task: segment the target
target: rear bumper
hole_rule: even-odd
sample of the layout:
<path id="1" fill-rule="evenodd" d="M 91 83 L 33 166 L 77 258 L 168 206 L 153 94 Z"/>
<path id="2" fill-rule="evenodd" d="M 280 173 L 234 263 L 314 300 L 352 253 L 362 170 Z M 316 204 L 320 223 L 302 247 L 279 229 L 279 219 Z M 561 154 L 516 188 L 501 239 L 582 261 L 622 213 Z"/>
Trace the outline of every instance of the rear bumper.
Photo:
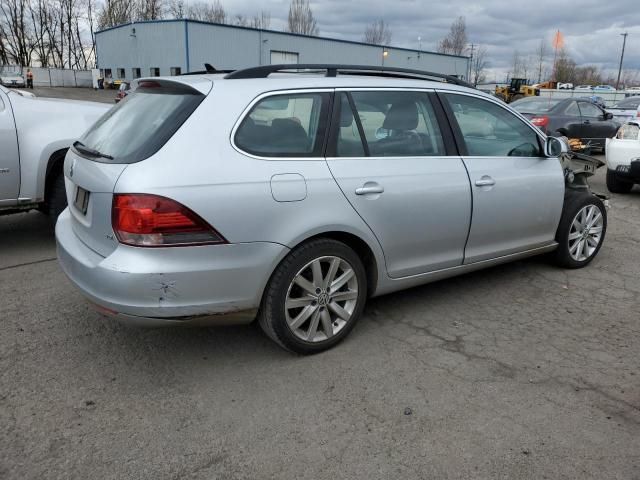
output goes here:
<path id="1" fill-rule="evenodd" d="M 58 259 L 63 271 L 78 289 L 105 314 L 112 315 L 127 323 L 145 326 L 178 325 L 211 325 L 248 323 L 254 319 L 266 284 L 275 266 L 288 252 L 287 248 L 276 243 L 259 242 L 238 244 L 164 248 L 141 248 L 119 245 L 106 259 L 87 247 L 73 232 L 70 213 L 67 208 L 60 216 L 56 225 L 56 235 Z"/>

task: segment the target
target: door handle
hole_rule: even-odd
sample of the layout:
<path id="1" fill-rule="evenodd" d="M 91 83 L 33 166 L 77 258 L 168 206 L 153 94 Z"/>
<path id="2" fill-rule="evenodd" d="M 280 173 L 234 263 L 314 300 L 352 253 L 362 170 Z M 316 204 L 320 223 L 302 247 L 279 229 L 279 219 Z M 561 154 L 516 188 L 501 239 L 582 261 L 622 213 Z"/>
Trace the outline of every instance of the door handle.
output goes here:
<path id="1" fill-rule="evenodd" d="M 591 123 L 590 120 L 585 120 L 583 123 L 588 125 L 589 124 Z"/>
<path id="2" fill-rule="evenodd" d="M 355 192 L 356 195 L 379 194 L 384 193 L 384 187 L 374 182 L 366 182 L 363 186 L 356 189 Z"/>
<path id="3" fill-rule="evenodd" d="M 483 176 L 480 180 L 476 180 L 475 183 L 476 186 L 481 187 L 487 186 L 491 186 L 495 185 L 495 180 L 492 178 L 487 176 Z"/>

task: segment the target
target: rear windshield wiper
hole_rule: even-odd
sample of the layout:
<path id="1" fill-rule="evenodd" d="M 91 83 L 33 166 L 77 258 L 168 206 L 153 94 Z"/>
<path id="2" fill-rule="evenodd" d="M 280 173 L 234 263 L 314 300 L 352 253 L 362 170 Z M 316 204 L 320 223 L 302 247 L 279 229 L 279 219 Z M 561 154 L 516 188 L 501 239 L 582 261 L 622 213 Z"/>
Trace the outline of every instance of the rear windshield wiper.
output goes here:
<path id="1" fill-rule="evenodd" d="M 93 157 L 99 158 L 103 158 L 113 160 L 113 157 L 107 154 L 105 154 L 97 150 L 92 148 L 85 145 L 79 141 L 75 141 L 73 144 L 74 149 L 78 151 L 79 153 Z"/>

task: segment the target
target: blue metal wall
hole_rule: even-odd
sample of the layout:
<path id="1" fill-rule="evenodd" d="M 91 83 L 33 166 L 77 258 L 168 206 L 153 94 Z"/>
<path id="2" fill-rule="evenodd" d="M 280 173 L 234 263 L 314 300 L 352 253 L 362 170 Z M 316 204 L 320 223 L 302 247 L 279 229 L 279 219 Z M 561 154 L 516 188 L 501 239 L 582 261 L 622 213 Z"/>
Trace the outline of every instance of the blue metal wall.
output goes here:
<path id="1" fill-rule="evenodd" d="M 234 69 L 271 63 L 271 51 L 298 53 L 299 63 L 335 63 L 383 65 L 420 69 L 467 77 L 468 58 L 396 48 L 387 47 L 387 56 L 383 58 L 383 47 L 323 38 L 294 35 L 278 32 L 179 20 L 152 22 L 141 22 L 109 29 L 96 34 L 98 65 L 101 69 L 112 68 L 113 78 L 117 78 L 117 68 L 125 68 L 126 78 L 131 79 L 132 68 L 139 67 L 143 76 L 148 76 L 152 67 L 160 68 L 160 75 L 170 75 L 170 67 L 180 67 L 183 72 L 203 69 L 205 61 L 220 69 Z"/>

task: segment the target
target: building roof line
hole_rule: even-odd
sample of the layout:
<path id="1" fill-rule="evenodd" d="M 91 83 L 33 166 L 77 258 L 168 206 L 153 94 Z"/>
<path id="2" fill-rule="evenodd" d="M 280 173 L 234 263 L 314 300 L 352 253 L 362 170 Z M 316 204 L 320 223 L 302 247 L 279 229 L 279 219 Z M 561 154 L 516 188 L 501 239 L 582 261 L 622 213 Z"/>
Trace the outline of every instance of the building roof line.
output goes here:
<path id="1" fill-rule="evenodd" d="M 107 28 L 95 32 L 96 35 L 109 31 L 125 27 L 130 27 L 139 24 L 167 23 L 182 22 L 215 26 L 228 28 L 261 32 L 320 40 L 325 40 L 357 45 L 362 45 L 372 47 L 384 48 L 415 53 L 435 55 L 469 60 L 468 56 L 448 54 L 443 53 L 417 49 L 412 49 L 404 47 L 399 47 L 391 45 L 380 45 L 357 41 L 340 39 L 331 37 L 314 36 L 268 29 L 261 29 L 236 25 L 232 25 L 189 19 L 162 19 L 160 20 L 148 20 L 136 21 Z"/>

